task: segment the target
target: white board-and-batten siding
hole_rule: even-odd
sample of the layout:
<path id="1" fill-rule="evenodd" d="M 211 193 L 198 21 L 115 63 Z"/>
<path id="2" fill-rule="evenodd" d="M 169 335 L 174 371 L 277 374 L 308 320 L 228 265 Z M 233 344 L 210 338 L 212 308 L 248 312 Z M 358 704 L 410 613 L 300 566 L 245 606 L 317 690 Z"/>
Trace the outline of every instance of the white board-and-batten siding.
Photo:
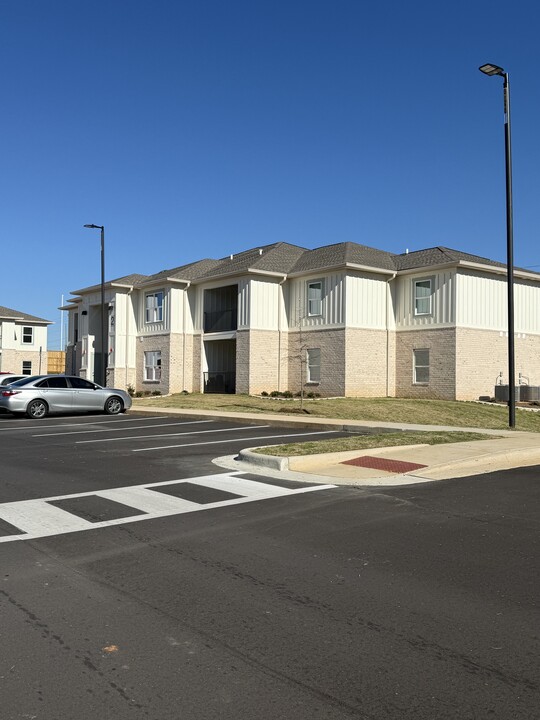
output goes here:
<path id="1" fill-rule="evenodd" d="M 508 330 L 508 288 L 506 276 L 502 275 L 497 276 L 476 272 L 460 272 L 457 276 L 458 297 L 457 310 L 457 326 L 504 331 Z M 524 333 L 539 334 L 540 324 L 540 285 L 514 277 L 514 318 L 515 332 Z"/>
<path id="2" fill-rule="evenodd" d="M 456 274 L 454 270 L 439 272 L 423 272 L 416 275 L 408 275 L 396 278 L 394 287 L 395 317 L 396 328 L 399 330 L 407 328 L 418 328 L 428 326 L 454 326 L 456 321 L 455 307 L 456 303 Z M 431 314 L 415 316 L 414 311 L 414 280 L 432 279 L 433 283 L 432 308 Z"/>

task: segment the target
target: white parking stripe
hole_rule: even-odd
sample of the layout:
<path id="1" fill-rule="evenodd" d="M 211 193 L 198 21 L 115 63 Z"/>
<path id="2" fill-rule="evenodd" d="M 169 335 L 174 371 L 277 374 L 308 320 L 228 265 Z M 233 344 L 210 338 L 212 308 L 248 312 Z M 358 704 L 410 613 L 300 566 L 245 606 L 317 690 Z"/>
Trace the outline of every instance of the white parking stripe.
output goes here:
<path id="1" fill-rule="evenodd" d="M 111 423 L 111 422 L 116 423 L 140 422 L 142 418 L 137 416 L 137 418 L 121 419 L 112 419 L 93 422 L 71 422 L 73 423 L 48 424 L 47 421 L 41 420 L 33 425 L 18 423 L 17 425 L 5 427 L 4 425 L 0 424 L 0 432 L 7 430 L 33 430 L 45 427 L 49 428 L 70 427 L 76 427 L 97 425 Z M 153 417 L 144 417 L 144 420 L 151 420 L 164 419 L 168 416 L 157 416 Z"/>
<path id="2" fill-rule="evenodd" d="M 145 439 L 149 438 L 172 437 L 212 433 L 225 432 L 250 429 L 259 429 L 269 427 L 269 425 L 253 426 L 248 425 L 239 427 L 217 429 L 179 433 L 173 433 L 150 435 L 140 435 L 127 438 L 111 438 L 95 440 L 77 441 L 74 444 L 79 444 L 98 443 L 120 441 Z"/>
<path id="3" fill-rule="evenodd" d="M 258 482 L 241 477 L 242 473 L 233 472 L 220 474 L 98 491 L 58 496 L 40 499 L 0 504 L 0 518 L 22 531 L 12 535 L 0 537 L 0 543 L 18 540 L 33 539 L 142 521 L 150 519 L 194 512 L 226 506 L 335 488 L 335 485 L 325 485 L 303 486 L 291 489 Z M 55 501 L 96 496 L 117 502 L 140 511 L 145 514 L 92 523 L 48 503 Z M 183 484 L 196 485 L 232 493 L 242 496 L 210 503 L 196 503 L 158 492 L 153 492 L 153 489 Z"/>
<path id="4" fill-rule="evenodd" d="M 281 435 L 250 437 L 222 440 L 210 441 L 198 443 L 183 444 L 153 447 L 132 449 L 132 452 L 142 452 L 175 448 L 191 447 L 201 445 L 206 445 L 245 441 L 262 440 L 293 437 L 319 435 L 335 433 L 339 431 L 324 431 L 300 433 Z M 267 426 L 259 426 L 262 427 L 269 427 Z"/>
<path id="5" fill-rule="evenodd" d="M 46 433 L 33 435 L 32 437 L 42 437 L 65 436 L 77 434 L 115 432 L 125 430 L 127 431 L 141 429 L 148 429 L 147 425 L 143 425 L 139 426 L 132 426 L 124 428 L 101 428 L 85 430 L 79 430 L 71 432 L 55 433 Z M 189 421 L 165 423 L 151 426 L 154 427 L 166 427 L 191 424 L 201 424 L 215 422 L 214 420 L 201 420 L 197 421 Z"/>

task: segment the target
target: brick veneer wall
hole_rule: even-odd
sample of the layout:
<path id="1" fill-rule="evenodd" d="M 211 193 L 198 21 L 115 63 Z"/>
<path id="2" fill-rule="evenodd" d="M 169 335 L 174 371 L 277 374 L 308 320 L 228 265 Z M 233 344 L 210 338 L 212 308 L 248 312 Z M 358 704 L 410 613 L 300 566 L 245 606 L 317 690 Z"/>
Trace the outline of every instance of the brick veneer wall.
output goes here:
<path id="1" fill-rule="evenodd" d="M 508 384 L 508 336 L 498 331 L 481 330 L 469 328 L 457 328 L 456 335 L 457 350 L 456 357 L 456 399 L 461 400 L 477 399 L 481 396 L 493 396 L 498 374 L 503 371 L 503 384 Z M 514 338 L 516 386 L 519 382 L 518 375 L 520 373 L 529 379 L 529 385 L 540 385 L 540 335 L 516 333 Z"/>
<path id="2" fill-rule="evenodd" d="M 385 397 L 390 388 L 388 381 L 388 366 L 390 366 L 391 390 L 394 391 L 394 341 L 390 342 L 390 334 L 383 330 L 357 329 L 348 328 L 346 332 L 346 350 L 345 354 L 346 370 L 345 395 L 349 397 Z"/>
<path id="3" fill-rule="evenodd" d="M 432 329 L 397 332 L 395 340 L 396 386 L 395 393 L 396 397 L 406 397 L 440 399 L 456 399 L 456 332 L 455 328 Z M 427 385 L 413 385 L 413 349 L 430 349 L 430 379 Z"/>
<path id="4" fill-rule="evenodd" d="M 40 373 L 40 355 L 39 351 L 33 351 L 27 350 L 21 351 L 9 348 L 2 350 L 2 371 L 17 374 L 22 373 L 22 365 L 23 361 L 30 361 L 32 364 L 31 374 L 35 375 Z M 47 351 L 43 350 L 41 353 L 41 374 L 47 374 Z"/>
<path id="5" fill-rule="evenodd" d="M 170 337 L 167 333 L 163 335 L 145 336 L 141 336 L 143 339 L 138 338 L 136 344 L 136 378 L 135 391 L 147 391 L 160 390 L 163 395 L 169 393 L 170 379 Z M 151 351 L 161 351 L 162 371 L 161 380 L 157 382 L 144 380 L 144 353 Z"/>
<path id="6" fill-rule="evenodd" d="M 289 390 L 297 393 L 300 389 L 302 368 L 305 392 L 317 392 L 326 397 L 331 396 L 344 396 L 346 387 L 345 380 L 346 338 L 345 329 L 334 329 L 315 330 L 290 332 L 288 344 L 288 378 Z M 307 383 L 306 348 L 321 348 L 321 379 L 319 383 Z"/>

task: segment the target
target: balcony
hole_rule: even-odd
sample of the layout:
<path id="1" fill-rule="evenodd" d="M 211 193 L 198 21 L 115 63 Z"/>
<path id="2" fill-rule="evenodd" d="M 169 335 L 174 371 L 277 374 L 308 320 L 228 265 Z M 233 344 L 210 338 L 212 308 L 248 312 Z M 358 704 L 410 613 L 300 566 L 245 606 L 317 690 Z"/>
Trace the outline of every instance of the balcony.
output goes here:
<path id="1" fill-rule="evenodd" d="M 228 309 L 210 312 L 204 312 L 203 327 L 205 333 L 212 333 L 233 331 L 237 329 L 237 308 L 233 307 Z"/>
<path id="2" fill-rule="evenodd" d="M 235 386 L 236 372 L 227 372 L 213 371 L 213 372 L 204 372 L 204 393 L 235 394 Z"/>

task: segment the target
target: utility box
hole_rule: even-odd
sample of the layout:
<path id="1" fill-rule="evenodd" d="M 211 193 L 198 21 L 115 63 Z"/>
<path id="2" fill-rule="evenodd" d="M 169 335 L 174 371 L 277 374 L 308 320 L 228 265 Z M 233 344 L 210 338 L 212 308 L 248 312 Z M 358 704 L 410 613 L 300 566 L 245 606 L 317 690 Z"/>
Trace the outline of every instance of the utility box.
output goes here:
<path id="1" fill-rule="evenodd" d="M 495 385 L 495 401 L 500 402 L 509 402 L 509 385 Z M 515 386 L 515 398 L 516 402 L 520 400 L 520 392 L 524 386 Z"/>
<path id="2" fill-rule="evenodd" d="M 540 402 L 540 386 L 521 385 L 520 390 L 520 399 L 525 402 Z"/>

